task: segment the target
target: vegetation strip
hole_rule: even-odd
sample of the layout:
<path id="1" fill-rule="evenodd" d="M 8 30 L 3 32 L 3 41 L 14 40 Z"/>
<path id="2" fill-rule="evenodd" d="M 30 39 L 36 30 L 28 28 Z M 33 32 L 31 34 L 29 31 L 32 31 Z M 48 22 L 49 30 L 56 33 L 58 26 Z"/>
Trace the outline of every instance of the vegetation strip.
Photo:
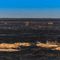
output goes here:
<path id="1" fill-rule="evenodd" d="M 0 51 L 5 51 L 10 52 L 19 51 L 21 50 L 15 49 L 0 49 Z"/>

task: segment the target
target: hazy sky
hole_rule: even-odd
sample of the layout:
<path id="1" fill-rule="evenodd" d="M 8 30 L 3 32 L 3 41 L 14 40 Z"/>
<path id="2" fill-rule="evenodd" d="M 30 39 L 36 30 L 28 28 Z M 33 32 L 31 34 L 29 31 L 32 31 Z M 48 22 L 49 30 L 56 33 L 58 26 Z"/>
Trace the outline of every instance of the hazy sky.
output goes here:
<path id="1" fill-rule="evenodd" d="M 60 18 L 60 0 L 0 0 L 0 18 Z"/>

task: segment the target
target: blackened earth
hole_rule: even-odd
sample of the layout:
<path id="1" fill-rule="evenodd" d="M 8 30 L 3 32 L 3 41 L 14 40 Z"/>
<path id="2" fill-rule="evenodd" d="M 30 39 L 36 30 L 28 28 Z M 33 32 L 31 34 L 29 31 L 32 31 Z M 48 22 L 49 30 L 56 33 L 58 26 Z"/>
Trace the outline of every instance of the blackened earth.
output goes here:
<path id="1" fill-rule="evenodd" d="M 29 49 L 31 48 L 27 49 L 25 49 L 21 51 L 17 52 L 0 52 L 0 60 L 60 60 L 60 51 L 56 51 L 48 50 L 41 49 L 37 48 L 39 49 L 35 48 L 31 49 L 33 48 Z"/>

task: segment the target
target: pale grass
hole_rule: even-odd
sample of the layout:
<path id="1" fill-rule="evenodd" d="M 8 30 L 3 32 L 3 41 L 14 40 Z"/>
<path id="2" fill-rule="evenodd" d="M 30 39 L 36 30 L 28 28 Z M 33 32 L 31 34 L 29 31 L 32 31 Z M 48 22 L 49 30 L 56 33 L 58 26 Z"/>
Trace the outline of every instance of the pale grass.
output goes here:
<path id="1" fill-rule="evenodd" d="M 29 43 L 23 43 L 17 42 L 19 43 L 15 43 L 16 45 L 21 46 L 31 46 L 31 44 Z"/>
<path id="2" fill-rule="evenodd" d="M 37 42 L 36 46 L 41 47 L 48 48 L 57 47 L 59 46 L 51 43 L 52 42 L 47 41 L 46 44 L 39 42 Z"/>
<path id="3" fill-rule="evenodd" d="M 49 42 L 47 39 L 46 44 L 51 45 L 56 45 L 60 44 L 59 42 L 55 41 L 50 42 L 50 40 Z"/>
<path id="4" fill-rule="evenodd" d="M 56 47 L 58 48 L 51 49 L 54 50 L 60 50 L 60 47 Z"/>
<path id="5" fill-rule="evenodd" d="M 0 45 L 0 51 L 20 51 L 18 50 L 16 49 L 18 48 L 20 48 L 20 46 L 31 46 L 31 44 L 29 43 L 23 43 L 19 42 L 17 43 L 12 44 L 2 43 Z M 46 48 L 53 48 L 50 50 L 60 50 L 59 43 L 57 42 L 53 43 L 55 42 L 51 42 L 47 41 L 46 44 L 42 43 L 37 41 L 37 42 L 36 46 Z M 14 48 L 15 48 L 15 49 L 11 49 Z M 6 48 L 8 49 L 5 49 Z"/>
<path id="6" fill-rule="evenodd" d="M 15 49 L 0 49 L 0 51 L 5 51 L 10 52 L 19 51 L 21 50 Z"/>
<path id="7" fill-rule="evenodd" d="M 54 45 L 42 44 L 36 44 L 36 46 L 41 47 L 47 48 L 58 47 L 58 45 Z"/>
<path id="8" fill-rule="evenodd" d="M 11 44 L 1 43 L 0 46 L 0 48 L 21 48 L 19 46 L 15 44 Z"/>
<path id="9" fill-rule="evenodd" d="M 31 46 L 31 44 L 29 43 L 22 43 L 18 42 L 18 43 L 11 44 L 3 43 L 0 44 L 0 48 L 9 48 L 7 49 L 12 48 L 21 48 L 18 46 Z"/>

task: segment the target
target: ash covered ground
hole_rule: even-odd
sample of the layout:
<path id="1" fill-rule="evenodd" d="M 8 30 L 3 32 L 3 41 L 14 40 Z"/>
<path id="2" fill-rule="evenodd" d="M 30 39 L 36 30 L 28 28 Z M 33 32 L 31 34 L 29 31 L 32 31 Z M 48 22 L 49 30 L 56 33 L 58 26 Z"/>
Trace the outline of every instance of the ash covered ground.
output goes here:
<path id="1" fill-rule="evenodd" d="M 30 49 L 26 49 L 22 51 L 18 52 L 0 52 L 0 60 L 60 60 L 60 51 L 56 51 L 48 50 L 42 50 L 44 49 L 40 50 L 42 49 L 38 50 L 34 50 L 31 48 L 32 49 L 28 48 Z M 35 49 L 36 49 L 36 48 L 35 47 Z"/>
<path id="2" fill-rule="evenodd" d="M 36 41 L 39 41 L 43 43 L 46 43 L 47 39 L 49 41 L 56 41 L 60 42 L 60 19 L 10 19 L 6 18 L 8 19 L 0 19 L 0 43 L 11 43 L 24 42 L 35 43 L 36 45 Z M 60 51 L 53 50 L 41 48 L 39 47 L 30 47 L 24 48 L 23 46 L 22 51 L 14 52 L 4 52 L 0 51 L 0 60 L 60 60 Z"/>

